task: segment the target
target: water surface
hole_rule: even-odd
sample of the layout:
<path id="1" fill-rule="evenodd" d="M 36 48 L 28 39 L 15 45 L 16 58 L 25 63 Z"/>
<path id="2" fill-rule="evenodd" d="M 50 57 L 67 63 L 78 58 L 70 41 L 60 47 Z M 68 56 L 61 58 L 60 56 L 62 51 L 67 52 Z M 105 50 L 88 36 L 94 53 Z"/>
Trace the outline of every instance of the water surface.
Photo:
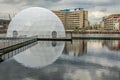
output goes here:
<path id="1" fill-rule="evenodd" d="M 33 57 L 28 60 L 29 59 L 23 59 L 19 57 L 26 56 L 25 58 L 28 58 L 36 53 L 29 53 L 29 50 L 20 53 L 13 58 L 9 59 L 5 61 L 0 64 L 0 80 L 120 80 L 120 40 L 74 40 L 71 42 L 48 42 L 44 41 L 42 42 L 38 42 L 38 45 L 41 46 L 37 48 L 40 49 L 37 53 L 40 54 L 40 55 L 36 55 L 37 58 L 40 58 L 40 59 L 35 59 L 35 57 L 33 59 Z M 50 63 L 44 66 L 37 66 L 47 62 L 52 59 L 47 59 L 52 56 L 54 60 L 50 61 Z M 42 56 L 43 63 L 40 62 L 41 58 L 42 57 L 38 57 L 41 55 L 44 56 L 47 54 L 52 54 L 48 56 L 43 58 Z M 35 63 L 39 65 L 35 66 L 29 66 L 35 64 L 27 64 L 24 62 L 30 63 Z M 37 49 L 33 49 L 37 46 L 34 46 L 30 48 L 32 49 L 37 50 Z M 59 53 L 56 58 L 55 52 L 57 54 Z M 17 58 L 20 58 L 19 60 L 15 59 Z"/>

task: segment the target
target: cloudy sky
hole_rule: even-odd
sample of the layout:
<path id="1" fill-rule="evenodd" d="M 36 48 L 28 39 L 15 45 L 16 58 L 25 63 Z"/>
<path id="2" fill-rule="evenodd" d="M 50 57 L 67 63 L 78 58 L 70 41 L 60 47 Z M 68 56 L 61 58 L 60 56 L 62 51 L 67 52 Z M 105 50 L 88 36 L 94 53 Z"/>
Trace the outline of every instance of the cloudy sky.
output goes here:
<path id="1" fill-rule="evenodd" d="M 108 15 L 112 13 L 120 13 L 120 0 L 0 0 L 0 13 L 17 13 L 22 10 L 26 8 L 35 6 L 39 7 L 43 7 L 47 8 L 51 10 L 57 10 L 69 8 L 71 9 L 76 8 L 84 8 L 84 9 L 89 11 L 89 19 L 90 23 L 98 23 L 101 19 L 101 17 Z"/>

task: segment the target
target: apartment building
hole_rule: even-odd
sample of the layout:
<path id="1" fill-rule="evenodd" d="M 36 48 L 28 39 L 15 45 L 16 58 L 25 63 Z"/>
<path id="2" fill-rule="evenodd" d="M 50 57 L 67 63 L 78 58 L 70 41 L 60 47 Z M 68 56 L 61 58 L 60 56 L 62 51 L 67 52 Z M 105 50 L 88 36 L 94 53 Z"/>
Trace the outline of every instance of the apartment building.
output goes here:
<path id="1" fill-rule="evenodd" d="M 102 20 L 104 24 L 104 29 L 107 30 L 112 30 L 117 29 L 115 27 L 118 22 L 119 22 L 120 18 L 120 14 L 114 14 L 110 15 L 102 18 L 104 19 Z"/>
<path id="2" fill-rule="evenodd" d="M 65 28 L 67 30 L 81 29 L 85 28 L 89 26 L 88 17 L 88 11 L 86 11 L 82 8 L 76 8 L 72 10 L 70 9 L 61 10 L 57 11 L 53 11 L 61 20 L 62 21 Z"/>

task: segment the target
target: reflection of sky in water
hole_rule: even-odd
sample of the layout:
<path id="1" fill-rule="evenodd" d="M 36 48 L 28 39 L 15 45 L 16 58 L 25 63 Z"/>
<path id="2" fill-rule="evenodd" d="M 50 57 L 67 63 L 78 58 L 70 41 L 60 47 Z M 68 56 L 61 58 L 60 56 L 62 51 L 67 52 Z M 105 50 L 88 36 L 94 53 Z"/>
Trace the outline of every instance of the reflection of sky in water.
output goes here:
<path id="1" fill-rule="evenodd" d="M 87 44 L 87 46 L 85 45 L 87 48 L 87 55 L 79 56 L 81 57 L 76 58 L 73 56 L 69 57 L 71 56 L 62 55 L 61 59 L 62 58 L 69 59 L 69 60 L 74 61 L 76 60 L 78 62 L 84 61 L 85 62 L 93 64 L 100 65 L 104 67 L 109 67 L 120 68 L 120 52 L 118 51 L 111 51 L 107 48 L 103 46 L 102 47 L 102 42 L 104 41 L 88 41 Z M 82 49 L 84 45 L 82 45 L 81 47 Z"/>
<path id="2" fill-rule="evenodd" d="M 112 51 L 107 48 L 108 47 L 102 46 L 102 41 L 87 41 L 87 55 L 85 52 L 84 55 L 78 56 L 70 55 L 66 54 L 65 50 L 66 50 L 66 45 L 62 55 L 52 63 L 49 65 L 45 67 L 40 68 L 36 68 L 26 67 L 22 65 L 25 63 L 19 64 L 22 62 L 18 63 L 16 60 L 12 59 L 6 61 L 0 64 L 0 74 L 3 76 L 0 76 L 0 80 L 37 80 L 120 80 L 120 59 L 120 55 L 118 51 Z M 54 47 L 54 50 L 46 48 L 49 46 L 51 46 L 51 43 L 45 44 L 47 45 L 42 45 L 44 49 L 42 50 L 46 52 L 45 53 L 49 52 L 53 52 L 52 51 L 57 53 L 60 50 L 62 53 L 62 49 L 63 43 L 57 43 L 60 44 L 55 46 L 57 47 Z M 82 48 L 83 48 L 80 41 L 79 43 L 80 43 L 79 49 Z M 78 47 L 75 43 L 76 47 L 77 49 Z M 67 51 L 69 54 L 73 54 L 68 52 L 70 51 Z M 67 49 L 71 51 L 72 49 Z M 20 55 L 20 54 L 16 56 L 16 57 Z M 73 49 L 74 50 L 76 51 L 76 49 Z M 21 55 L 23 55 L 22 52 Z M 45 51 L 48 50 L 50 51 Z M 79 52 L 82 53 L 81 51 Z M 69 46 L 68 44 L 67 46 Z M 26 54 L 28 54 L 27 52 Z M 35 60 L 34 58 L 33 60 Z M 86 43 L 85 44 L 86 46 Z M 6 75 L 3 75 L 4 74 Z"/>
<path id="3" fill-rule="evenodd" d="M 86 58 L 85 57 L 86 60 L 85 61 L 94 63 L 103 65 L 104 66 L 115 67 L 120 68 L 120 52 L 118 51 L 110 51 L 107 47 L 103 46 L 102 46 L 101 42 L 88 42 L 88 50 L 89 54 L 85 56 Z M 96 44 L 96 48 L 95 46 Z"/>

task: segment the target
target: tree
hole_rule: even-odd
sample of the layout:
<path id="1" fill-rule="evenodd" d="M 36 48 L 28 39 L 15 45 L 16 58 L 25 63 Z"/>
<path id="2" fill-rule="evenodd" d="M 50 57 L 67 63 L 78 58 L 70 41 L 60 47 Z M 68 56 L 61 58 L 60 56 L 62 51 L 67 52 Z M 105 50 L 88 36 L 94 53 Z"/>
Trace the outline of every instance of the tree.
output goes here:
<path id="1" fill-rule="evenodd" d="M 8 24 L 4 23 L 3 26 L 3 28 L 8 28 Z"/>

